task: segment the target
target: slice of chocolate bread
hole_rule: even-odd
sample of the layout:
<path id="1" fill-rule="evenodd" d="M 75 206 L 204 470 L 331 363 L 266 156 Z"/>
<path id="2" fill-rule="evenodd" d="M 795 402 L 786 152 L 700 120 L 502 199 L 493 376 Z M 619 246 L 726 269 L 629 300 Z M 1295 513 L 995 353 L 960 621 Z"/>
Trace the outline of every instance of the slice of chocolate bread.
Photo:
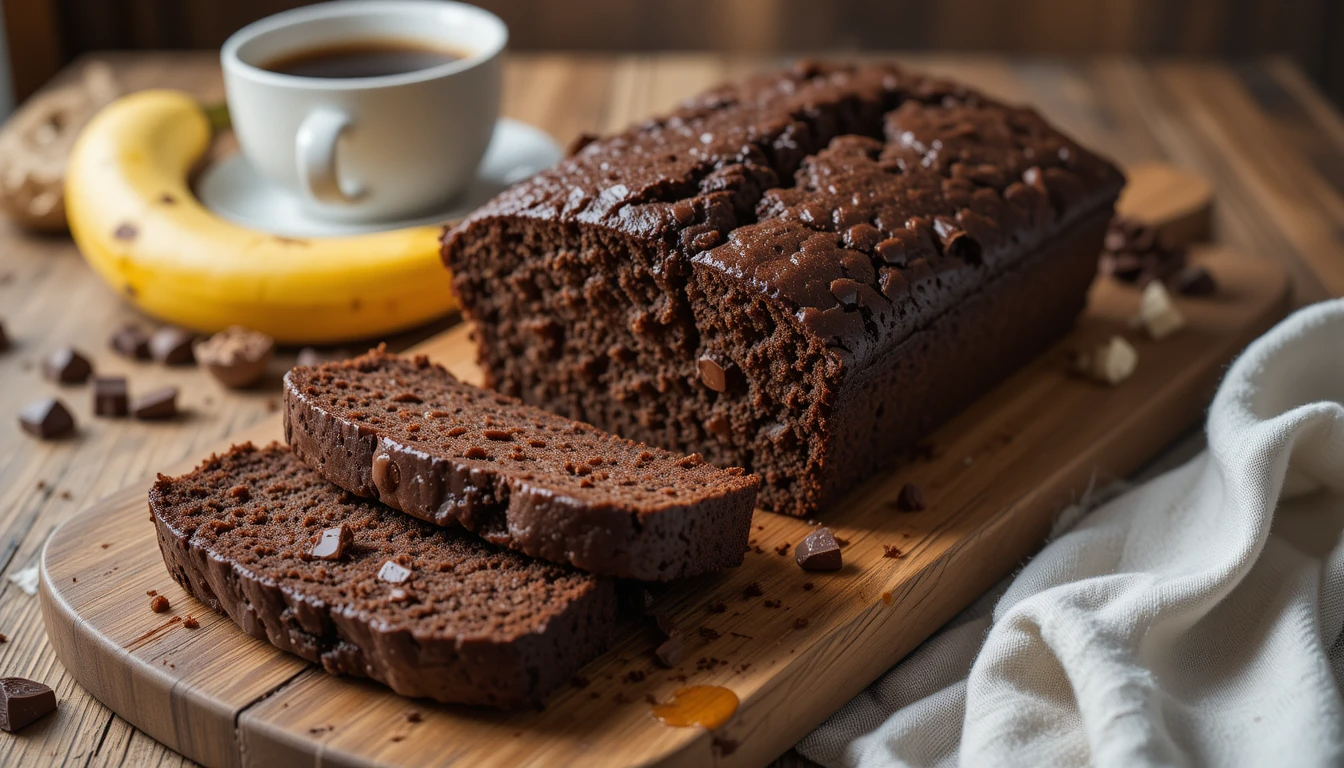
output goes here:
<path id="1" fill-rule="evenodd" d="M 163 558 L 172 577 L 204 603 L 226 614 L 249 634 L 322 665 L 328 672 L 371 677 L 408 696 L 509 708 L 537 702 L 606 646 L 614 632 L 616 605 L 613 582 L 494 547 L 467 534 L 433 527 L 327 484 L 281 445 L 258 449 L 249 444 L 211 458 L 191 473 L 174 478 L 160 475 L 149 496 Z"/>
<path id="2" fill-rule="evenodd" d="M 964 86 L 878 62 L 802 65 L 711 90 L 670 113 L 589 143 L 563 162 L 505 191 L 445 234 L 442 253 L 463 311 L 474 324 L 487 386 L 539 406 L 669 450 L 701 452 L 711 463 L 742 466 L 762 477 L 759 504 L 773 511 L 804 516 L 834 501 L 1067 332 L 1082 309 L 1122 176 L 1115 166 L 1071 140 L 1030 109 L 1005 105 Z"/>
<path id="3" fill-rule="evenodd" d="M 456 380 L 448 371 L 424 358 L 401 358 L 379 350 L 349 361 L 293 369 L 285 376 L 285 434 L 294 452 L 323 477 L 341 487 L 439 525 L 460 525 L 497 544 L 600 574 L 647 580 L 668 580 L 740 565 L 745 554 L 759 480 L 737 468 L 717 469 L 696 454 L 680 456 L 632 442 Z"/>

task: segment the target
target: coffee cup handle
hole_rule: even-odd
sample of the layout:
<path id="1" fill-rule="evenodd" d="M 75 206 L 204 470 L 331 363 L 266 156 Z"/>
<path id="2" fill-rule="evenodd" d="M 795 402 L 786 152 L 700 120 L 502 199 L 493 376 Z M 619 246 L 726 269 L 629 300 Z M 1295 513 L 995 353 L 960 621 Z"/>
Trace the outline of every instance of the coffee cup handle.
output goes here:
<path id="1" fill-rule="evenodd" d="M 308 114 L 301 124 L 296 135 L 296 155 L 300 180 L 309 197 L 318 202 L 335 204 L 350 203 L 361 197 L 364 191 L 360 184 L 341 180 L 338 167 L 337 154 L 340 137 L 353 126 L 350 116 L 343 112 L 327 108 L 319 108 Z"/>

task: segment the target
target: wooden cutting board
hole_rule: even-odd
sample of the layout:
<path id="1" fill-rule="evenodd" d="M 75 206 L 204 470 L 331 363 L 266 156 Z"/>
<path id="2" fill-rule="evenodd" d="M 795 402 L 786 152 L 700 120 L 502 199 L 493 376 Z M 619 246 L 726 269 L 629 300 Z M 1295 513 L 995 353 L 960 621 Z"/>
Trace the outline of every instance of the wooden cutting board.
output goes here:
<path id="1" fill-rule="evenodd" d="M 1210 250 L 1200 255 L 1222 285 L 1217 297 L 1179 300 L 1190 326 L 1163 342 L 1150 342 L 1128 326 L 1139 292 L 1099 279 L 1076 332 L 934 434 L 935 456 L 901 466 L 859 488 L 821 517 L 847 544 L 844 570 L 831 574 L 803 573 L 784 549 L 813 529 L 809 522 L 757 512 L 752 551 L 741 568 L 680 582 L 658 598 L 656 607 L 689 631 L 689 650 L 676 670 L 662 669 L 651 652 L 659 640 L 648 618 L 625 620 L 611 650 L 582 669 L 581 680 L 554 693 L 542 710 L 508 714 L 407 700 L 371 682 L 340 678 L 245 635 L 225 617 L 212 613 L 172 581 L 161 562 L 146 504 L 147 483 L 127 489 L 78 515 L 52 534 L 41 559 L 42 607 L 50 640 L 60 659 L 83 686 L 132 724 L 190 758 L 211 765 L 629 765 L 761 765 L 780 754 L 1038 548 L 1059 511 L 1094 488 L 1126 475 L 1201 417 L 1227 361 L 1286 312 L 1289 290 L 1284 270 L 1273 263 Z M 1109 337 L 1121 333 L 1136 345 L 1141 360 L 1135 377 L 1112 389 L 1069 374 L 1070 352 Z M 692 684 L 739 703 L 727 722 L 716 729 L 665 726 L 651 712 Z M 428 342 L 420 349 L 468 380 L 479 380 L 465 330 L 459 327 Z M 899 512 L 892 502 L 908 480 L 925 489 L 930 505 L 920 513 Z M 264 442 L 282 437 L 279 416 L 237 437 Z M 150 612 L 148 589 L 170 598 L 171 613 Z M 707 717 L 715 707 L 687 705 L 681 713 Z M 180 620 L 190 615 L 200 623 L 190 630 Z"/>

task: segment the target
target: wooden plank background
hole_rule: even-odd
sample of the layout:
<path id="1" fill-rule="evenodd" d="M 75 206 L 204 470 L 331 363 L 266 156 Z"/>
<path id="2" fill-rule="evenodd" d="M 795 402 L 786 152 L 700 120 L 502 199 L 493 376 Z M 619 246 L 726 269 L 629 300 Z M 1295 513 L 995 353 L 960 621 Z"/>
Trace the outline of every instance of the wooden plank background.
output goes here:
<path id="1" fill-rule="evenodd" d="M 991 57 L 932 56 L 916 62 L 972 82 L 1008 99 L 1033 102 L 1067 130 L 1126 164 L 1158 158 L 1195 170 L 1213 182 L 1218 198 L 1215 224 L 1220 240 L 1244 254 L 1283 261 L 1292 271 L 1298 303 L 1344 294 L 1344 122 L 1298 68 L 1284 59 L 1265 59 L 1236 67 L 1206 62 L 1143 63 L 1123 57 L 1062 62 Z M 0 223 L 0 315 L 16 346 L 0 356 L 0 563 L 4 576 L 31 565 L 50 530 L 92 501 L 186 458 L 265 416 L 278 400 L 276 382 L 248 394 L 223 391 L 195 369 L 171 370 L 119 360 L 105 349 L 108 331 L 135 314 L 85 268 L 68 239 L 28 238 Z M 508 66 L 504 109 L 508 115 L 542 126 L 564 143 L 582 130 L 611 130 L 732 75 L 776 63 L 773 59 L 695 54 L 655 56 L 515 55 Z M 0 646 L 0 672 L 43 680 L 57 689 L 61 711 L 17 735 L 0 733 L 0 764 L 175 765 L 183 761 L 120 720 L 73 683 L 53 656 L 42 629 L 37 599 L 0 580 L 0 630 L 10 641 Z M 89 351 L 100 371 L 128 373 L 135 389 L 163 382 L 183 386 L 187 417 L 166 425 L 92 419 L 86 389 L 55 388 L 40 379 L 36 369 L 42 355 L 67 342 Z M 111 59 L 127 85 L 189 88 L 207 99 L 219 99 L 221 88 L 213 54 L 122 55 Z M 14 416 L 26 401 L 47 393 L 58 393 L 72 405 L 83 430 L 74 441 L 39 444 L 18 431 Z"/>
<path id="2" fill-rule="evenodd" d="M 574 50 L 616 52 L 687 50 L 765 54 L 787 51 L 842 50 L 960 51 L 1081 56 L 1116 54 L 1243 58 L 1277 53 L 1288 56 L 1340 104 L 1344 102 L 1344 53 L 1336 43 L 1344 33 L 1344 3 L 1332 0 L 870 0 L 565 0 L 474 0 L 509 23 L 514 50 Z M 280 0 L 23 0 L 4 4 L 19 96 L 27 95 L 63 62 L 91 50 L 217 48 L 227 35 L 251 21 L 304 2 Z"/>

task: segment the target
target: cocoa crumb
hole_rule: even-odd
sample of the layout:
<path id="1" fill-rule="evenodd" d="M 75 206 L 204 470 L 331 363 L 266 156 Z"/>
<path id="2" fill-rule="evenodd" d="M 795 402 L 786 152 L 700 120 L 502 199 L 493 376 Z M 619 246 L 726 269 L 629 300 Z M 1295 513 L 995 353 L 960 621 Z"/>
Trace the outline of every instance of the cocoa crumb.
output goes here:
<path id="1" fill-rule="evenodd" d="M 744 598 L 750 598 L 762 596 L 764 594 L 763 589 L 759 583 L 760 582 L 752 582 L 745 587 L 743 592 Z"/>
<path id="2" fill-rule="evenodd" d="M 804 582 L 801 588 L 805 591 L 811 591 L 814 587 L 814 582 Z"/>
<path id="3" fill-rule="evenodd" d="M 809 624 L 809 620 L 804 617 L 798 617 L 794 623 L 794 628 L 798 630 L 805 629 Z"/>
<path id="4" fill-rule="evenodd" d="M 1 633 L 0 634 L 0 644 L 3 644 L 8 643 L 8 638 L 5 634 Z"/>
<path id="5" fill-rule="evenodd" d="M 698 628 L 698 632 L 701 637 L 707 640 L 715 640 L 721 638 L 721 633 L 714 629 L 709 627 L 702 627 L 704 626 Z"/>
<path id="6" fill-rule="evenodd" d="M 199 622 L 192 615 L 188 615 L 182 622 L 183 627 L 190 629 L 195 629 L 199 628 Z"/>
<path id="7" fill-rule="evenodd" d="M 104 544 L 100 544 L 100 548 L 104 549 L 108 549 L 111 545 L 108 543 L 102 543 Z"/>
<path id="8" fill-rule="evenodd" d="M 782 601 L 778 600 L 765 600 L 763 603 L 764 607 L 773 609 L 778 608 L 782 606 Z"/>
<path id="9" fill-rule="evenodd" d="M 725 603 L 721 602 L 715 602 L 707 606 L 706 610 L 711 613 L 723 613 L 727 611 L 727 607 Z"/>
<path id="10" fill-rule="evenodd" d="M 171 607 L 168 599 L 161 595 L 155 595 L 150 602 L 150 607 L 153 612 L 158 613 L 162 613 L 168 611 Z"/>
<path id="11" fill-rule="evenodd" d="M 147 596 L 152 597 L 156 596 L 158 594 L 156 590 L 151 589 L 146 592 Z"/>
<path id="12" fill-rule="evenodd" d="M 423 715 L 419 710 L 411 709 L 404 713 L 404 717 L 407 722 L 414 723 L 420 723 L 423 719 Z"/>
<path id="13" fill-rule="evenodd" d="M 776 553 L 781 556 L 786 556 L 791 546 L 791 542 L 785 542 L 775 547 Z"/>
<path id="14" fill-rule="evenodd" d="M 883 545 L 884 553 L 883 557 L 895 559 L 904 557 L 905 553 L 900 549 L 893 545 Z"/>
<path id="15" fill-rule="evenodd" d="M 646 673 L 643 670 L 629 670 L 623 677 L 623 681 L 627 683 L 636 683 L 644 681 L 646 677 Z"/>
<path id="16" fill-rule="evenodd" d="M 59 498 L 63 500 L 70 500 L 73 498 L 71 492 L 67 490 L 62 490 L 59 494 Z"/>

